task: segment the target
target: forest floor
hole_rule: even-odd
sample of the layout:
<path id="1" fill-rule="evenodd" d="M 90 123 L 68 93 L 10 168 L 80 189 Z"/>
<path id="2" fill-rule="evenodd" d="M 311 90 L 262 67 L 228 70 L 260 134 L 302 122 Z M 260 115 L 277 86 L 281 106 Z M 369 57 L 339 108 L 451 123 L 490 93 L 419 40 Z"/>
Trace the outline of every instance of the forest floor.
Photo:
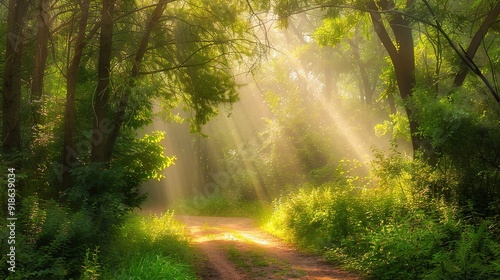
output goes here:
<path id="1" fill-rule="evenodd" d="M 235 280 L 244 279 L 361 279 L 354 274 L 340 270 L 326 263 L 317 257 L 297 250 L 296 248 L 261 230 L 257 227 L 253 219 L 247 218 L 225 217 L 183 216 L 176 216 L 178 220 L 186 224 L 186 228 L 192 237 L 192 241 L 195 248 L 199 252 L 196 257 L 196 266 L 201 279 Z"/>

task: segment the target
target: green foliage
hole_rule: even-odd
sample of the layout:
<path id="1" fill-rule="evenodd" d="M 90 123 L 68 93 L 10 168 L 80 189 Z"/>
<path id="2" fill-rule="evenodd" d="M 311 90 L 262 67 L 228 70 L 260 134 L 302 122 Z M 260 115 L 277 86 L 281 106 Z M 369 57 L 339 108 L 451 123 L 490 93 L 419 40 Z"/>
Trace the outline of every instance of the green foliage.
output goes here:
<path id="1" fill-rule="evenodd" d="M 99 248 L 97 245 L 95 249 L 92 253 L 88 248 L 85 255 L 83 267 L 84 270 L 82 275 L 80 279 L 83 280 L 95 280 L 99 279 L 101 269 L 101 265 L 99 263 L 98 256 L 99 252 Z"/>
<path id="2" fill-rule="evenodd" d="M 431 261 L 434 268 L 426 275 L 424 279 L 448 279 L 452 278 L 459 279 L 490 279 L 500 277 L 500 269 L 499 265 L 500 257 L 500 245 L 498 242 L 498 238 L 493 235 L 493 230 L 499 230 L 496 228 L 492 228 L 492 224 L 488 221 L 484 221 L 477 227 L 468 226 L 462 227 L 462 231 L 460 237 L 450 244 L 453 250 L 436 253 Z"/>
<path id="3" fill-rule="evenodd" d="M 243 195 L 241 190 L 236 189 L 231 191 L 225 190 L 226 191 L 217 190 L 212 193 L 205 196 L 197 195 L 191 198 L 178 201 L 173 208 L 180 213 L 190 215 L 227 216 L 230 217 L 259 217 L 264 209 L 263 208 L 263 202 L 257 200 L 253 197 L 249 199 Z"/>
<path id="4" fill-rule="evenodd" d="M 331 17 L 324 19 L 322 25 L 314 31 L 314 37 L 317 41 L 319 45 L 324 46 L 329 45 L 334 46 L 341 42 L 352 30 L 355 25 L 359 22 L 361 17 L 361 13 L 353 12 L 343 13 L 335 17 Z"/>
<path id="5" fill-rule="evenodd" d="M 375 133 L 379 136 L 390 135 L 394 140 L 401 139 L 408 141 L 410 140 L 409 122 L 407 117 L 402 113 L 398 111 L 398 112 L 389 115 L 390 120 L 386 120 L 382 123 L 375 125 Z"/>
<path id="6" fill-rule="evenodd" d="M 495 113 L 486 111 L 489 105 L 474 102 L 466 91 L 458 90 L 446 97 L 437 97 L 431 94 L 425 89 L 421 89 L 415 92 L 413 103 L 417 110 L 421 125 L 420 132 L 431 140 L 437 156 L 440 160 L 438 164 L 438 169 L 446 179 L 444 187 L 450 190 L 454 194 L 451 198 L 461 206 L 464 211 L 470 211 L 469 215 L 477 213 L 491 217 L 497 215 L 496 209 L 492 208 L 500 196 L 499 156 L 500 146 L 498 139 L 500 135 L 500 124 Z"/>
<path id="7" fill-rule="evenodd" d="M 97 230 L 93 224 L 90 213 L 83 209 L 75 212 L 53 201 L 47 201 L 34 197 L 28 197 L 23 200 L 22 210 L 19 214 L 16 230 L 16 273 L 11 275 L 25 279 L 67 279 L 78 276 L 81 272 L 81 264 L 88 247 L 97 242 Z M 0 248 L 6 252 L 6 242 Z M 2 228 L 2 235 L 7 234 Z M 6 257 L 2 258 L 4 265 Z"/>
<path id="8" fill-rule="evenodd" d="M 170 165 L 174 163 L 175 157 L 168 157 L 164 155 L 164 148 L 160 142 L 165 138 L 165 132 L 155 131 L 150 135 L 146 134 L 141 138 L 135 138 L 130 136 L 126 137 L 119 143 L 117 143 L 117 155 L 113 165 L 118 166 L 122 166 L 126 168 L 126 179 L 129 184 L 137 186 L 148 180 L 162 178 L 161 172 Z"/>
<path id="9" fill-rule="evenodd" d="M 161 141 L 165 135 L 159 132 L 138 138 L 137 131 L 152 123 L 156 107 L 166 110 L 163 115 L 173 115 L 173 108 L 180 107 L 193 113 L 184 115 L 192 122 L 192 129 L 199 132 L 202 125 L 218 113 L 221 106 L 230 105 L 238 100 L 235 72 L 252 70 L 265 48 L 254 33 L 254 23 L 249 17 L 248 3 L 244 1 L 216 1 L 196 0 L 187 2 L 168 1 L 168 7 L 163 10 L 160 22 L 145 33 L 159 1 L 118 1 L 114 4 L 113 33 L 111 45 L 109 99 L 104 105 L 100 131 L 95 131 L 93 121 L 100 92 L 95 92 L 98 79 L 97 71 L 100 60 L 98 20 L 101 14 L 102 2 L 90 2 L 88 20 L 83 26 L 85 39 L 81 45 L 76 46 L 79 23 L 83 16 L 83 2 L 47 2 L 48 10 L 45 14 L 49 17 L 47 50 L 48 56 L 45 65 L 34 63 L 39 53 L 37 28 L 38 2 L 26 2 L 29 10 L 24 29 L 14 36 L 6 27 L 8 10 L 15 10 L 7 4 L 0 7 L 0 14 L 5 19 L 0 26 L 2 33 L 0 53 L 5 54 L 5 47 L 20 35 L 24 44 L 22 67 L 22 90 L 21 111 L 10 117 L 20 120 L 23 151 L 15 155 L 23 171 L 16 174 L 19 183 L 17 192 L 27 212 L 23 217 L 29 227 L 20 229 L 30 241 L 19 248 L 21 270 L 21 278 L 58 279 L 78 276 L 84 264 L 84 278 L 95 278 L 98 273 L 98 252 L 90 253 L 85 250 L 100 245 L 100 252 L 105 254 L 109 248 L 105 246 L 130 211 L 139 206 L 146 197 L 138 191 L 141 184 L 151 179 L 160 179 L 163 169 L 173 163 L 174 158 L 165 157 Z M 40 100 L 34 105 L 31 88 L 35 67 L 41 67 L 44 78 Z M 105 163 L 93 162 L 91 151 L 96 145 L 105 143 L 112 158 Z M 75 108 L 65 113 L 65 108 L 73 108 L 66 95 L 73 77 L 76 81 Z M 70 186 L 61 183 L 63 170 L 70 170 Z M 0 73 L 4 72 L 5 56 L 0 55 Z M 109 133 L 119 128 L 119 132 L 115 143 Z M 0 197 L 5 210 L 5 193 L 2 189 Z M 81 59 L 76 59 L 79 47 L 83 47 Z M 33 114 L 40 117 L 36 126 L 32 118 Z M 69 151 L 69 156 L 62 159 L 62 151 Z M 24 241 L 24 234 L 19 234 L 20 243 Z M 2 165 L 7 162 L 2 154 Z M 63 146 L 63 142 L 75 144 Z M 78 234 L 77 224 L 82 228 Z M 269 5 L 261 3 L 260 8 Z"/>
<path id="10" fill-rule="evenodd" d="M 174 159 L 164 156 L 160 141 L 165 137 L 163 133 L 156 132 L 151 135 L 146 135 L 142 138 L 124 137 L 117 144 L 116 151 L 117 155 L 110 165 L 103 163 L 92 163 L 74 168 L 72 174 L 76 180 L 74 186 L 66 192 L 65 197 L 74 209 L 85 208 L 95 217 L 95 221 L 105 232 L 113 225 L 119 225 L 125 214 L 138 207 L 147 196 L 139 192 L 139 186 L 144 182 L 151 179 L 160 179 L 162 170 L 173 163 Z"/>
<path id="11" fill-rule="evenodd" d="M 304 186 L 297 192 L 291 193 L 274 201 L 272 213 L 266 225 L 267 230 L 283 238 L 320 252 L 331 261 L 362 273 L 372 279 L 494 279 L 499 278 L 500 244 L 498 237 L 498 222 L 486 220 L 476 224 L 470 224 L 468 219 L 462 218 L 457 208 L 428 192 L 429 187 L 443 182 L 443 178 L 423 163 L 406 158 L 396 152 L 386 157 L 378 155 L 373 168 L 377 181 L 377 187 L 364 188 L 354 187 L 360 183 L 355 180 L 350 183 L 330 184 L 319 187 Z"/>
<path id="12" fill-rule="evenodd" d="M 143 216 L 133 215 L 128 217 L 122 227 L 116 232 L 104 258 L 103 269 L 103 279 L 196 279 L 192 262 L 192 253 L 188 242 L 189 240 L 185 232 L 184 225 L 177 221 L 174 217 L 173 212 L 167 212 L 159 216 Z"/>

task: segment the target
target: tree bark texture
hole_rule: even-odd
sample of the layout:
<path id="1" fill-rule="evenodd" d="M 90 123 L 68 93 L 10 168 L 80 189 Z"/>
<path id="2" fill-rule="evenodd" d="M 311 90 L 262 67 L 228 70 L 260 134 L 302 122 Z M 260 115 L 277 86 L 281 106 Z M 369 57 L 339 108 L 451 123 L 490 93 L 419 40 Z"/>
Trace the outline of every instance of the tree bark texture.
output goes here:
<path id="1" fill-rule="evenodd" d="M 34 66 L 32 74 L 31 89 L 32 117 L 32 125 L 34 129 L 35 135 L 39 124 L 41 124 L 41 115 L 40 111 L 44 92 L 44 77 L 48 52 L 48 44 L 50 33 L 49 34 L 50 26 L 50 21 L 49 10 L 50 0 L 39 0 L 37 4 L 37 33 Z"/>
<path id="2" fill-rule="evenodd" d="M 93 125 L 91 159 L 92 162 L 104 162 L 108 160 L 110 151 L 106 150 L 106 142 L 105 125 L 109 122 L 107 113 L 109 112 L 109 102 L 111 90 L 110 86 L 110 70 L 112 54 L 113 26 L 114 22 L 113 17 L 114 12 L 115 0 L 104 0 L 101 12 L 100 21 L 101 29 L 99 41 L 98 70 L 98 80 L 93 105 L 94 114 Z"/>
<path id="3" fill-rule="evenodd" d="M 62 178 L 61 191 L 67 190 L 71 185 L 71 180 L 70 171 L 78 165 L 77 153 L 75 149 L 74 139 L 75 127 L 76 97 L 76 90 L 78 74 L 78 71 L 84 48 L 86 44 L 85 39 L 86 28 L 88 20 L 90 0 L 83 0 L 81 3 L 81 13 L 78 25 L 78 31 L 74 47 L 73 55 L 67 70 L 66 77 L 66 99 L 64 121 L 63 155 L 62 162 Z"/>
<path id="4" fill-rule="evenodd" d="M 22 73 L 22 59 L 24 40 L 23 32 L 28 6 L 28 0 L 9 0 L 9 9 L 7 23 L 7 41 L 5 59 L 4 73 L 2 89 L 2 150 L 4 154 L 9 155 L 21 150 L 21 130 L 20 121 Z"/>
<path id="5" fill-rule="evenodd" d="M 414 87 L 416 83 L 415 70 L 414 45 L 412 31 L 409 20 L 400 14 L 392 14 L 388 19 L 388 23 L 392 31 L 395 41 L 393 42 L 387 30 L 380 13 L 379 10 L 386 10 L 395 6 L 392 0 L 386 0 L 377 2 L 373 1 L 369 3 L 369 7 L 372 11 L 370 14 L 375 31 L 388 53 L 394 68 L 399 92 L 404 104 L 405 111 L 409 120 L 409 124 L 412 146 L 414 153 L 421 149 L 429 161 L 434 161 L 434 154 L 428 140 L 423 138 L 418 134 L 419 122 L 416 120 L 409 102 L 410 97 L 412 96 Z"/>
<path id="6" fill-rule="evenodd" d="M 104 136 L 104 140 L 102 146 L 98 151 L 96 148 L 96 157 L 92 159 L 99 162 L 109 162 L 112 157 L 113 148 L 120 133 L 125 118 L 126 110 L 129 104 L 129 97 L 133 89 L 136 85 L 136 81 L 139 77 L 139 69 L 147 50 L 148 45 L 151 37 L 151 33 L 158 24 L 164 12 L 168 0 L 159 0 L 147 24 L 134 58 L 129 78 L 127 88 L 119 100 L 118 111 L 114 118 L 112 123 L 106 127 L 101 127 L 100 130 Z M 105 133 L 107 129 L 110 133 Z M 100 128 L 93 128 L 95 130 Z M 103 123 L 102 125 L 107 125 Z"/>
<path id="7" fill-rule="evenodd" d="M 474 35 L 466 51 L 467 58 L 471 60 L 473 59 L 477 51 L 488 31 L 493 24 L 497 22 L 498 17 L 500 14 L 500 0 L 495 5 L 489 12 L 479 28 Z M 455 77 L 453 84 L 456 87 L 460 87 L 464 82 L 469 69 L 464 63 Z"/>

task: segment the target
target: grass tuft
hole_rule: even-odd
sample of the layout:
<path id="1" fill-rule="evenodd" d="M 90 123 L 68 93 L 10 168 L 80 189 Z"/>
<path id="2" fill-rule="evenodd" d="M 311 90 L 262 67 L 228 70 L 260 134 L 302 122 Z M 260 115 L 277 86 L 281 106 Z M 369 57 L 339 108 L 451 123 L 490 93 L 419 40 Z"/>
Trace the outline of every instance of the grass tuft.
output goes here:
<path id="1" fill-rule="evenodd" d="M 193 253 L 189 243 L 189 239 L 185 232 L 185 225 L 174 219 L 173 212 L 166 212 L 159 216 L 153 215 L 143 216 L 135 215 L 131 215 L 117 232 L 116 237 L 109 246 L 110 250 L 105 253 L 105 259 L 103 277 L 102 279 L 125 279 L 129 280 L 138 279 L 197 279 L 193 262 Z"/>

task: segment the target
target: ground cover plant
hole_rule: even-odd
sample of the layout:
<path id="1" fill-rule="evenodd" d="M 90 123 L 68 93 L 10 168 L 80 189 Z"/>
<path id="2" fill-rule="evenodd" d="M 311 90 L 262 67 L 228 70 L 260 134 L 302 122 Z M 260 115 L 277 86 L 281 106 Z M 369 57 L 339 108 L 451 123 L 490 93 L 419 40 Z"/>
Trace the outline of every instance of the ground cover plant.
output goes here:
<path id="1" fill-rule="evenodd" d="M 319 186 L 304 186 L 297 192 L 284 195 L 273 202 L 273 211 L 265 226 L 268 231 L 280 237 L 321 254 L 333 263 L 359 272 L 371 279 L 495 279 L 500 277 L 500 256 L 499 223 L 495 218 L 485 219 L 481 217 L 465 216 L 452 204 L 430 197 L 418 187 L 419 169 L 413 169 L 414 175 L 405 171 L 390 179 L 385 166 L 379 175 L 386 176 L 377 182 L 382 184 L 369 188 L 348 184 L 342 185 L 329 183 Z M 416 165 L 413 161 L 400 158 L 398 164 Z M 383 180 L 389 180 L 391 185 L 384 185 Z M 426 173 L 427 180 L 432 180 Z"/>
<path id="2" fill-rule="evenodd" d="M 183 224 L 174 219 L 174 212 L 166 212 L 158 216 L 150 214 L 146 216 L 134 215 L 128 218 L 121 228 L 117 231 L 112 240 L 109 249 L 104 257 L 104 263 L 102 266 L 102 279 L 197 279 L 195 271 L 193 259 L 194 254 L 189 243 L 189 239 L 185 233 Z"/>

